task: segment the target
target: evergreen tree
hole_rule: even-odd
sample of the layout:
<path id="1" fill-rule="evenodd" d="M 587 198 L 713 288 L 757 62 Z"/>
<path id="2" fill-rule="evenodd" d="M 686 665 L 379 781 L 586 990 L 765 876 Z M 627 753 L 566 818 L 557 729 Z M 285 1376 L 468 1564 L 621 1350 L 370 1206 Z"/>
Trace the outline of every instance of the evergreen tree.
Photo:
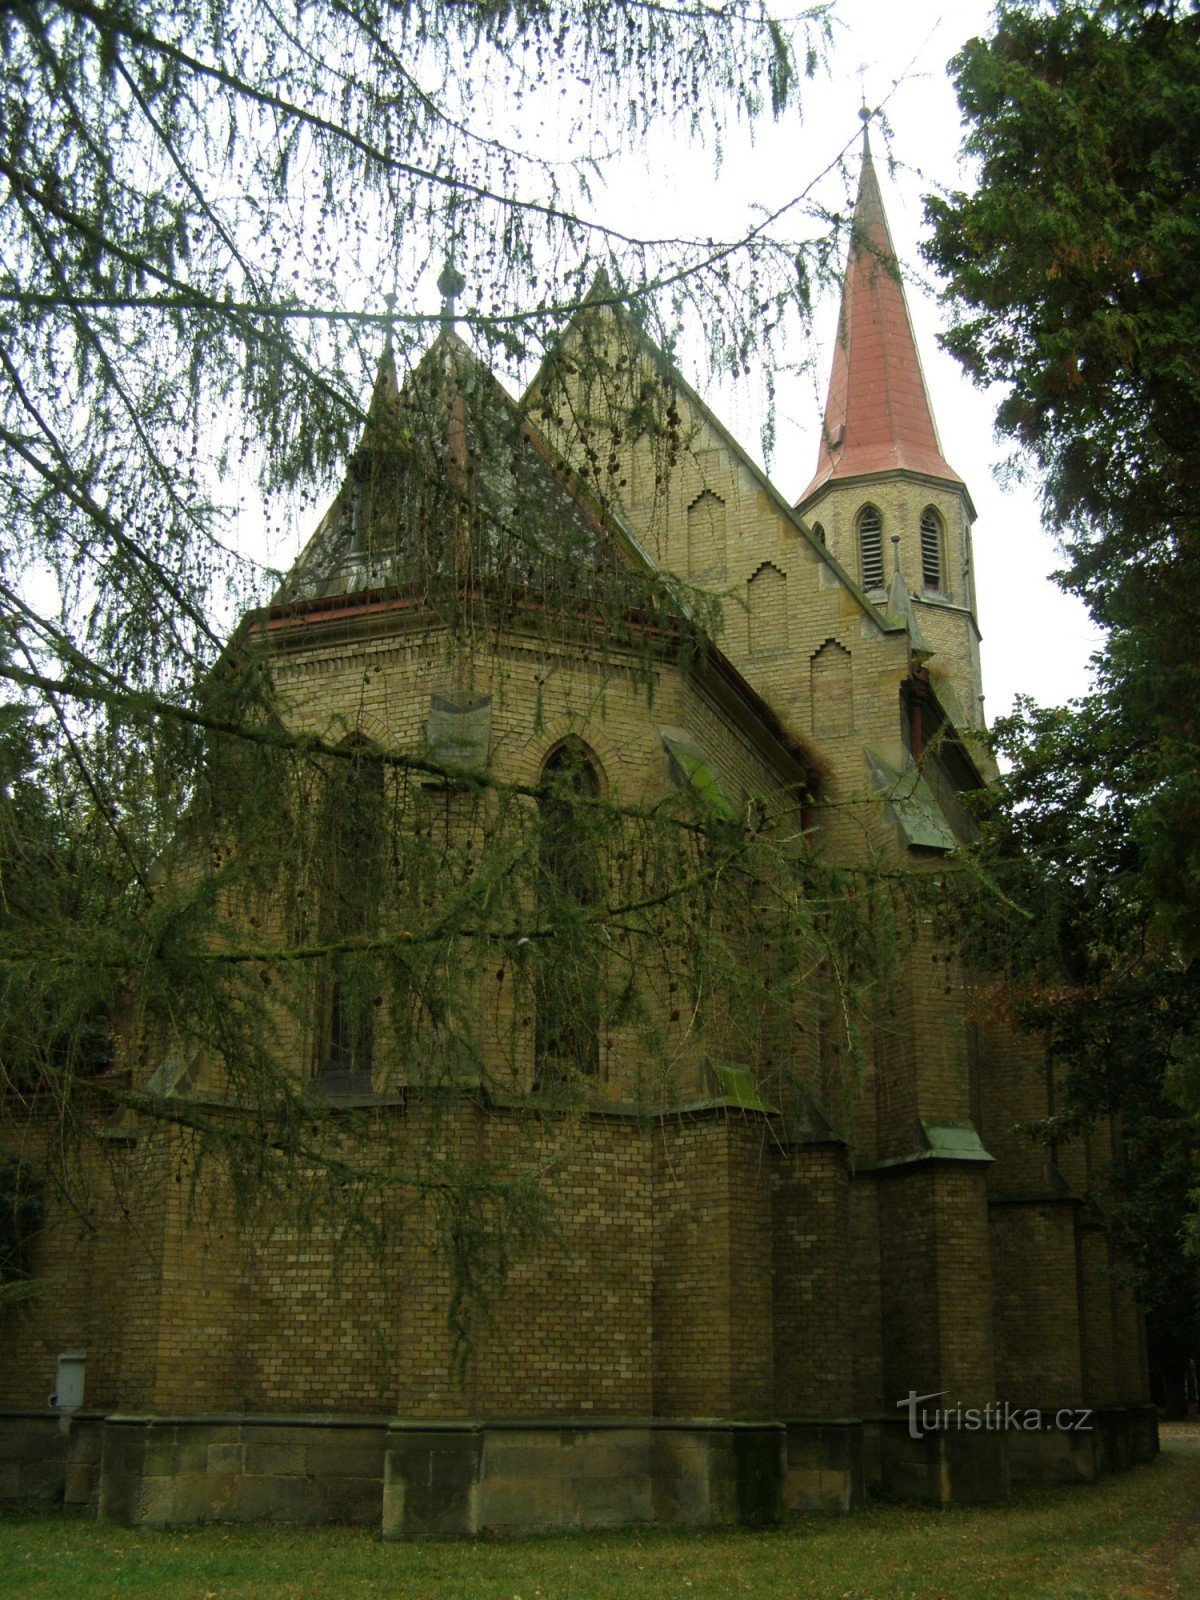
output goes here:
<path id="1" fill-rule="evenodd" d="M 1113 1183 L 1143 1302 L 1155 1308 L 1164 1358 L 1178 1371 L 1198 1337 L 1195 1272 L 1178 1257 L 1190 1203 L 1195 1236 L 1196 1116 L 1200 1109 L 1200 652 L 1193 611 L 1200 566 L 1200 197 L 1194 153 L 1200 129 L 1200 9 L 1188 0 L 1020 0 L 999 5 L 994 34 L 968 43 L 952 64 L 970 150 L 980 161 L 977 192 L 929 199 L 929 259 L 945 276 L 956 321 L 945 342 L 976 380 L 1004 386 L 997 424 L 1038 470 L 1046 518 L 1069 558 L 1061 583 L 1082 597 L 1106 634 L 1093 695 L 1066 710 L 1022 706 L 997 732 L 1012 767 L 992 803 L 989 860 L 1039 913 L 1007 927 L 1019 1006 L 1030 1026 L 1045 1030 L 1068 1087 L 1057 1132 L 1077 1130 L 1102 1113 L 1119 1116 L 1126 1158 Z"/>
<path id="2" fill-rule="evenodd" d="M 551 894 L 544 858 L 559 848 L 564 797 L 449 769 L 427 751 L 296 732 L 253 627 L 233 625 L 249 606 L 304 600 L 231 547 L 232 492 L 315 496 L 350 461 L 335 500 L 334 530 L 380 588 L 417 584 L 465 664 L 532 584 L 542 609 L 602 661 L 635 613 L 681 658 L 702 652 L 711 604 L 597 545 L 622 432 L 650 437 L 661 476 L 683 446 L 671 386 L 605 369 L 610 459 L 595 452 L 594 418 L 555 418 L 586 430 L 591 463 L 567 494 L 479 371 L 423 355 L 450 314 L 475 351 L 519 369 L 542 357 L 589 289 L 668 335 L 688 304 L 706 315 L 715 365 L 740 371 L 787 314 L 807 315 L 809 283 L 828 256 L 822 240 L 633 239 L 592 218 L 594 113 L 616 99 L 634 139 L 663 117 L 716 141 L 723 118 L 791 108 L 826 39 L 820 7 L 785 34 L 755 0 L 722 6 L 321 3 L 287 15 L 256 0 L 127 5 L 55 0 L 0 9 L 4 248 L 0 263 L 0 467 L 7 509 L 0 575 L 13 778 L 1 800 L 7 841 L 0 992 L 0 1080 L 8 1105 L 69 1136 L 44 1139 L 61 1191 L 117 1180 L 76 1135 L 149 1127 L 178 1182 L 218 1169 L 245 1207 L 323 1215 L 377 1234 L 382 1192 L 435 1212 L 468 1301 L 540 1207 L 539 1172 L 496 1174 L 434 1148 L 399 1172 L 385 1140 L 344 1141 L 314 1118 L 312 1074 L 280 1047 L 318 1016 L 321 1072 L 349 1081 L 417 1060 L 431 1088 L 479 1076 L 477 998 L 486 975 L 516 990 L 500 1052 L 518 1050 L 523 1016 L 574 994 L 588 975 L 590 1027 L 627 1027 L 660 1059 L 672 1048 L 660 999 L 739 983 L 765 1013 L 787 1004 L 799 948 L 822 943 L 854 992 L 840 883 L 806 900 L 807 864 L 769 829 L 739 828 L 701 793 L 649 811 L 589 792 L 570 796 L 571 823 L 612 866 L 603 890 Z M 715 886 L 781 880 L 793 914 L 751 959 Z M 558 153 L 538 156 L 505 131 L 549 102 L 564 105 Z M 359 390 L 385 350 L 369 413 Z M 367 837 L 379 874 L 354 874 Z"/>

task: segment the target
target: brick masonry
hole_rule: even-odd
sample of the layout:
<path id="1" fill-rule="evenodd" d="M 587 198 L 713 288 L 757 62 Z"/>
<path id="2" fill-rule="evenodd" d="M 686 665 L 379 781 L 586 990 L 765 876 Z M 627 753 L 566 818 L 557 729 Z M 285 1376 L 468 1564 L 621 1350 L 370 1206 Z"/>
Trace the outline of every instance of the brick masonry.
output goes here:
<path id="1" fill-rule="evenodd" d="M 371 1215 L 385 1247 L 280 1213 L 240 1225 L 215 1167 L 196 1205 L 182 1135 L 132 1119 L 83 1160 L 75 1205 L 51 1199 L 35 1262 L 46 1292 L 4 1311 L 0 1495 L 68 1493 L 120 1521 L 277 1518 L 379 1522 L 386 1534 L 765 1519 L 788 1507 L 851 1508 L 868 1483 L 938 1501 L 1003 1496 L 1012 1477 L 1086 1477 L 1152 1453 L 1141 1319 L 1122 1284 L 1094 1204 L 1101 1139 L 1045 1152 L 1015 1130 L 1046 1111 L 1052 1094 L 1038 1046 L 989 1013 L 977 979 L 962 971 L 932 911 L 896 923 L 895 979 L 877 994 L 856 1065 L 829 970 L 817 960 L 786 1006 L 713 995 L 691 1012 L 671 995 L 671 960 L 645 964 L 648 1023 L 614 1026 L 601 1042 L 595 1103 L 556 1110 L 532 1098 L 535 1063 L 520 992 L 507 970 L 460 1008 L 470 1081 L 428 1081 L 421 1049 L 381 1051 L 376 1099 L 352 1125 L 329 1113 L 325 1138 L 364 1140 L 401 1168 L 439 1159 L 505 1176 L 535 1175 L 550 1204 L 551 1232 L 513 1251 L 502 1288 L 463 1356 L 447 1323 L 455 1289 L 444 1241 L 425 1214 L 382 1192 Z M 929 656 L 928 679 L 951 723 L 967 736 L 982 720 L 968 497 L 963 487 L 904 471 L 829 482 L 799 518 L 695 395 L 672 377 L 684 444 L 665 478 L 644 439 L 613 447 L 622 517 L 654 560 L 723 600 L 717 655 L 701 660 L 514 622 L 465 646 L 420 608 L 334 607 L 258 623 L 291 726 L 335 740 L 353 732 L 400 753 L 423 751 L 432 694 L 490 695 L 489 771 L 528 786 L 566 737 L 583 741 L 603 791 L 653 807 L 674 785 L 664 726 L 695 741 L 739 819 L 751 797 L 828 861 L 924 873 L 953 870 L 952 860 L 909 848 L 889 796 L 876 791 L 867 749 L 905 766 L 904 691 L 916 667 L 908 631 L 859 588 L 856 519 L 866 503 L 881 513 L 889 575 L 892 533 Z M 945 1392 L 951 1405 L 1092 1406 L 1107 1418 L 1095 1445 L 946 1435 L 913 1443 L 896 1412 L 908 1392 Z M 659 383 L 669 368 L 606 312 L 573 331 L 611 364 Z M 45 1407 L 58 1351 L 86 1349 L 88 1420 L 61 1434 Z M 307 1016 L 279 1012 L 278 1044 L 302 1083 L 313 1068 L 318 1007 Z M 758 1106 L 716 1091 L 711 1061 L 740 1048 L 757 1075 Z M 942 583 L 922 592 L 919 525 L 931 507 L 942 531 Z M 4 1142 L 36 1159 L 43 1130 L 37 1114 L 8 1118 Z M 209 1061 L 195 1084 L 219 1107 L 229 1076 Z M 940 1125 L 979 1135 L 972 1152 L 936 1145 Z M 668 1046 L 653 1060 L 643 1044 L 652 1025 Z M 444 796 L 448 835 L 468 825 Z"/>

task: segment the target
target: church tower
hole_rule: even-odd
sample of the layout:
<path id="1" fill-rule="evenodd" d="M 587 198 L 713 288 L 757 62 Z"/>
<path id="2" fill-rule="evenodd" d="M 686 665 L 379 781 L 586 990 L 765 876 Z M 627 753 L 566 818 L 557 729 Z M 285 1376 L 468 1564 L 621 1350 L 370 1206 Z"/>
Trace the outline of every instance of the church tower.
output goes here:
<path id="1" fill-rule="evenodd" d="M 930 654 L 929 675 L 948 715 L 960 729 L 980 728 L 983 720 L 971 536 L 975 512 L 968 489 L 942 452 L 865 128 L 863 158 L 835 350 L 815 474 L 795 506 L 816 535 L 884 613 L 895 573 L 899 571 Z"/>

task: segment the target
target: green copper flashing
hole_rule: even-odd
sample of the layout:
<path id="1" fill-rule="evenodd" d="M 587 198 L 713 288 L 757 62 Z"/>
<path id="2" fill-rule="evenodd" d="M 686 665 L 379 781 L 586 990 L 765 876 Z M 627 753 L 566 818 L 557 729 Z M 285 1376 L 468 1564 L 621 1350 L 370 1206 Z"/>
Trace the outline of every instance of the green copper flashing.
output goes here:
<path id="1" fill-rule="evenodd" d="M 659 732 L 672 764 L 672 774 L 680 788 L 689 784 L 716 813 L 727 820 L 733 820 L 736 814 L 719 781 L 697 743 L 685 730 L 672 727 L 660 727 Z"/>
<path id="2" fill-rule="evenodd" d="M 885 802 L 905 841 L 909 846 L 946 852 L 952 852 L 957 846 L 956 836 L 919 769 L 906 752 L 876 744 L 865 746 L 864 751 L 876 791 Z"/>
<path id="3" fill-rule="evenodd" d="M 777 1108 L 769 1105 L 762 1099 L 750 1068 L 744 1065 L 712 1062 L 709 1069 L 718 1091 L 715 1103 L 721 1103 L 742 1109 L 777 1114 Z"/>
<path id="4" fill-rule="evenodd" d="M 995 1159 L 984 1147 L 973 1122 L 968 1118 L 933 1118 L 919 1117 L 917 1123 L 917 1148 L 901 1156 L 886 1159 L 865 1170 L 883 1170 L 930 1161 L 947 1161 L 981 1163 L 990 1163 Z"/>

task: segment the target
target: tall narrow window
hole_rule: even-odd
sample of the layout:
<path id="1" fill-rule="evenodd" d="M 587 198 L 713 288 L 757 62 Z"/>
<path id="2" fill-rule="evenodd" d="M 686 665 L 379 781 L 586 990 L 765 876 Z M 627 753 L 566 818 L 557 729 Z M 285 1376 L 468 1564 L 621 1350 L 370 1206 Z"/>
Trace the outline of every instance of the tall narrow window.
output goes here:
<path id="1" fill-rule="evenodd" d="M 884 585 L 882 518 L 877 508 L 867 505 L 858 513 L 857 524 L 860 552 L 860 564 L 862 587 L 868 591 L 882 589 Z"/>
<path id="2" fill-rule="evenodd" d="M 932 507 L 928 507 L 922 515 L 920 525 L 922 580 L 925 588 L 938 589 L 942 588 L 942 532 L 941 519 Z"/>
<path id="3" fill-rule="evenodd" d="M 811 525 L 811 530 L 814 536 L 822 546 L 826 545 L 826 534 L 822 523 L 816 522 Z"/>
<path id="4" fill-rule="evenodd" d="M 536 979 L 536 1087 L 549 1087 L 597 1073 L 599 1062 L 599 978 L 587 913 L 600 897 L 600 875 L 591 818 L 579 802 L 599 795 L 598 773 L 581 741 L 571 739 L 558 746 L 547 759 L 541 775 L 545 796 L 540 803 L 538 889 L 541 920 L 552 932 L 540 951 Z"/>
<path id="5" fill-rule="evenodd" d="M 33 1244 L 43 1220 L 43 1205 L 40 1182 L 33 1166 L 25 1159 L 7 1150 L 0 1149 L 0 1284 L 28 1278 L 33 1272 Z"/>
<path id="6" fill-rule="evenodd" d="M 382 763 L 372 758 L 365 741 L 355 741 L 349 756 L 335 759 L 328 777 L 321 843 L 324 852 L 321 915 L 321 941 L 334 946 L 326 970 L 316 1073 L 323 1087 L 334 1092 L 370 1092 L 373 1061 L 375 1012 L 378 987 L 374 957 L 352 943 L 373 930 L 379 914 L 383 871 L 384 825 L 384 792 Z"/>

